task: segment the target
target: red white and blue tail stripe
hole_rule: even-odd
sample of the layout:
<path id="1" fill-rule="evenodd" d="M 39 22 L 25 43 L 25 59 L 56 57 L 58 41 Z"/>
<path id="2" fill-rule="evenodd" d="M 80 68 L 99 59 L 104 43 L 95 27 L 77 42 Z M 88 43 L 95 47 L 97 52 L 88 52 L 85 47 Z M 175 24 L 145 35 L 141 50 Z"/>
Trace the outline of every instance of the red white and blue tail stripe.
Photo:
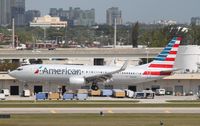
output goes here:
<path id="1" fill-rule="evenodd" d="M 157 75 L 155 76 L 159 75 L 164 76 L 169 75 L 173 72 L 173 68 L 174 66 L 177 53 L 180 43 L 182 39 L 181 37 L 174 37 L 162 51 L 152 62 L 148 64 L 148 71 L 147 69 L 144 73 L 144 75 Z"/>

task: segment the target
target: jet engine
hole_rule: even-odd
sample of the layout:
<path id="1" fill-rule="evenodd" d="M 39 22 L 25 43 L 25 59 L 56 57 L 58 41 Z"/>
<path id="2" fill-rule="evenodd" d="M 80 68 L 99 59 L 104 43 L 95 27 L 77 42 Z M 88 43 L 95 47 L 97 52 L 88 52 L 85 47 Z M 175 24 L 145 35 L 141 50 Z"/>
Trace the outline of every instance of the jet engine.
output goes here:
<path id="1" fill-rule="evenodd" d="M 113 81 L 112 77 L 111 79 L 106 80 L 105 83 L 109 83 Z"/>

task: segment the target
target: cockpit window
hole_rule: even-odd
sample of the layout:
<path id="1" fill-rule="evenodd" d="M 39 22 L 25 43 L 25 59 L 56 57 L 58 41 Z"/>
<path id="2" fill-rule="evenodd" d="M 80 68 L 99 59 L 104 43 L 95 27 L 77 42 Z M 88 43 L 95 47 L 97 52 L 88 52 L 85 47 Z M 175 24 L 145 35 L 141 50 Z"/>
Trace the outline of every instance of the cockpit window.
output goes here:
<path id="1" fill-rule="evenodd" d="M 19 71 L 23 70 L 23 68 L 17 68 L 18 72 Z"/>

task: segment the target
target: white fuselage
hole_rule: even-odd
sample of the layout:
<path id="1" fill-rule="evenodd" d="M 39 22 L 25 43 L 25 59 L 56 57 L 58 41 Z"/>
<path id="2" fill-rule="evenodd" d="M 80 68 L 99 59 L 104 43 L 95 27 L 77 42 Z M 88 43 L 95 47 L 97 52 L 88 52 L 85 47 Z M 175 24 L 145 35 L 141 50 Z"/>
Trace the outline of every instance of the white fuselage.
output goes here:
<path id="1" fill-rule="evenodd" d="M 9 73 L 12 76 L 22 81 L 29 82 L 63 82 L 67 84 L 69 84 L 69 79 L 72 78 L 86 78 L 84 77 L 99 75 L 108 73 L 116 70 L 120 68 L 118 67 L 104 66 L 94 66 L 74 65 L 50 65 L 42 64 L 40 65 L 29 65 L 21 67 Z M 124 70 L 124 71 L 117 73 L 113 74 L 111 79 L 107 81 L 107 82 L 115 84 L 116 83 L 131 84 L 136 83 L 149 81 L 158 79 L 163 77 L 159 76 L 143 75 L 143 74 L 145 70 L 139 67 L 129 67 Z"/>

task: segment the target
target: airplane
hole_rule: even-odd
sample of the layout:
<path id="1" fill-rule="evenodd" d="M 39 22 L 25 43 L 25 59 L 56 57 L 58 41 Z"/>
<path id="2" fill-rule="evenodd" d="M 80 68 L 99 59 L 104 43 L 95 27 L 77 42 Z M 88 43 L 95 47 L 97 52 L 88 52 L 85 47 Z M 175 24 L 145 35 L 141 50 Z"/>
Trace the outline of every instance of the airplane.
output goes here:
<path id="1" fill-rule="evenodd" d="M 28 65 L 19 67 L 15 70 L 9 71 L 9 75 L 21 81 L 26 82 L 63 82 L 67 84 L 82 85 L 90 85 L 92 90 L 99 90 L 98 83 L 111 83 L 113 84 L 118 83 L 125 84 L 125 83 L 129 84 L 145 82 L 161 79 L 172 74 L 173 72 L 177 70 L 174 66 L 177 53 L 180 43 L 182 39 L 181 37 L 173 37 L 172 39 L 159 55 L 155 57 L 153 61 L 149 63 L 143 65 L 128 67 L 128 61 L 125 62 L 122 67 L 112 66 L 96 66 L 74 65 L 69 65 L 47 64 L 40 64 Z"/>

